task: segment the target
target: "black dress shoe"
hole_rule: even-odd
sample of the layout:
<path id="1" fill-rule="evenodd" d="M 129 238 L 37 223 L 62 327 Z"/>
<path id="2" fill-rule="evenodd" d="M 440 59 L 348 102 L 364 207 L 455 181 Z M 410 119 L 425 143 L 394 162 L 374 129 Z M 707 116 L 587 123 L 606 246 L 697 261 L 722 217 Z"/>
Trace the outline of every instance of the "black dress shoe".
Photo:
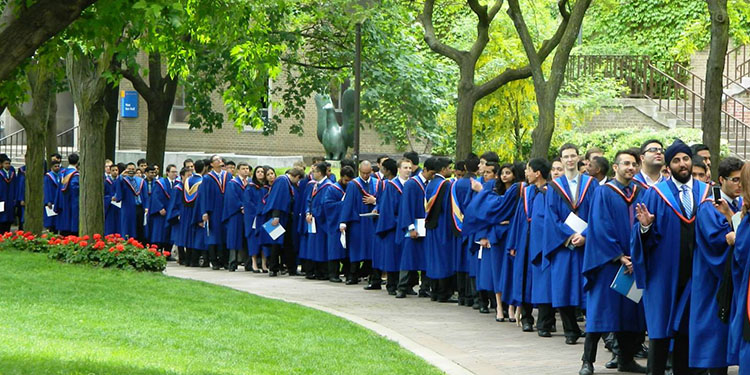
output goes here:
<path id="1" fill-rule="evenodd" d="M 228 269 L 229 272 L 234 272 L 236 271 L 236 267 L 230 266 Z"/>
<path id="2" fill-rule="evenodd" d="M 265 269 L 260 272 L 264 273 L 268 273 L 270 271 L 266 269 Z"/>
<path id="3" fill-rule="evenodd" d="M 504 318 L 497 318 L 496 316 L 495 321 L 498 322 L 505 322 L 506 319 Z"/>
<path id="4" fill-rule="evenodd" d="M 418 295 L 418 293 L 413 290 L 414 289 L 408 288 L 407 288 L 405 292 L 406 295 Z"/>
<path id="5" fill-rule="evenodd" d="M 433 301 L 433 302 L 438 300 L 438 298 L 437 294 L 433 293 L 431 293 L 430 296 L 430 300 Z"/>
<path id="6" fill-rule="evenodd" d="M 458 305 L 461 306 L 465 305 L 465 299 L 463 298 L 459 298 L 458 301 Z"/>
<path id="7" fill-rule="evenodd" d="M 221 267 L 217 265 L 213 265 L 212 267 L 211 265 L 212 270 L 220 270 Z"/>
<path id="8" fill-rule="evenodd" d="M 362 288 L 365 290 L 381 290 L 382 288 L 380 284 L 369 284 L 366 286 Z"/>
<path id="9" fill-rule="evenodd" d="M 579 333 L 579 338 L 585 338 L 586 334 L 585 331 L 581 330 Z"/>
<path id="10" fill-rule="evenodd" d="M 346 280 L 345 284 L 348 285 L 354 285 L 358 284 L 358 281 L 355 279 L 350 279 Z"/>
<path id="11" fill-rule="evenodd" d="M 400 290 L 399 289 L 396 293 L 395 298 L 406 298 L 406 293 L 404 291 Z"/>
<path id="12" fill-rule="evenodd" d="M 490 312 L 489 308 L 485 306 L 482 306 L 479 308 L 479 312 L 483 314 L 486 314 Z"/>
<path id="13" fill-rule="evenodd" d="M 320 275 L 322 276 L 316 276 L 315 279 L 321 281 L 327 280 L 329 278 L 325 276 Z"/>
<path id="14" fill-rule="evenodd" d="M 480 309 L 480 305 L 478 301 L 475 301 L 473 305 L 471 306 L 473 310 L 478 310 Z"/>
<path id="15" fill-rule="evenodd" d="M 554 333 L 557 332 L 556 327 L 555 325 L 551 326 L 550 331 L 550 332 Z"/>
<path id="16" fill-rule="evenodd" d="M 269 272 L 269 277 L 275 277 L 279 274 L 275 271 L 271 271 L 273 272 Z"/>
<path id="17" fill-rule="evenodd" d="M 305 277 L 305 279 L 309 280 L 313 280 L 315 279 L 315 275 L 313 274 L 307 274 Z M 290 274 L 290 276 L 295 276 L 291 274 Z"/>
<path id="18" fill-rule="evenodd" d="M 584 361 L 580 370 L 579 371 L 579 375 L 593 375 L 594 373 L 593 365 L 591 362 L 585 361 Z"/>
<path id="19" fill-rule="evenodd" d="M 474 303 L 474 299 L 472 298 L 466 298 L 465 301 L 465 306 L 470 307 L 472 307 Z"/>
<path id="20" fill-rule="evenodd" d="M 339 283 L 344 282 L 338 277 L 330 277 L 329 280 L 330 282 Z"/>
<path id="21" fill-rule="evenodd" d="M 387 291 L 389 295 L 394 295 L 394 296 L 396 295 L 396 291 L 394 290 L 389 290 Z"/>
<path id="22" fill-rule="evenodd" d="M 647 373 L 647 368 L 643 366 L 642 366 L 632 359 L 631 361 L 624 363 L 618 363 L 617 370 L 618 368 L 618 372 L 643 373 Z"/>
<path id="23" fill-rule="evenodd" d="M 610 361 L 606 362 L 604 366 L 608 369 L 614 369 L 618 367 L 618 360 L 619 362 L 618 355 L 614 353 Z"/>
<path id="24" fill-rule="evenodd" d="M 525 332 L 533 332 L 533 325 L 529 323 L 523 323 L 522 327 L 522 331 Z"/>
<path id="25" fill-rule="evenodd" d="M 418 296 L 419 297 L 425 298 L 430 297 L 430 293 L 424 290 L 419 289 Z M 407 290 L 407 294 L 409 295 L 413 295 L 411 294 L 410 294 L 408 289 Z"/>
<path id="26" fill-rule="evenodd" d="M 565 343 L 569 345 L 573 345 L 577 343 L 579 337 L 577 336 L 567 336 L 565 340 Z"/>
<path id="27" fill-rule="evenodd" d="M 443 303 L 456 303 L 458 302 L 457 299 L 451 298 L 448 298 L 444 299 L 438 299 L 438 302 Z"/>
<path id="28" fill-rule="evenodd" d="M 537 332 L 539 337 L 543 337 L 548 338 L 552 336 L 550 332 L 545 330 L 538 330 Z"/>
<path id="29" fill-rule="evenodd" d="M 634 356 L 637 358 L 648 358 L 648 348 L 644 343 L 643 345 L 642 343 L 641 348 Z"/>

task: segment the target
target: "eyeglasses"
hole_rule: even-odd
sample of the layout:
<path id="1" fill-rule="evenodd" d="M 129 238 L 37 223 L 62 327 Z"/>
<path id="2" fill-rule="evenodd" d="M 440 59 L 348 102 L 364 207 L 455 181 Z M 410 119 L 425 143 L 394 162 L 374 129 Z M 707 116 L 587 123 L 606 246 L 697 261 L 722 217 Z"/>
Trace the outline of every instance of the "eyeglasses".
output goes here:
<path id="1" fill-rule="evenodd" d="M 736 184 L 737 182 L 738 184 L 741 180 L 741 178 L 739 177 L 735 177 L 733 178 L 727 178 L 726 180 Z"/>
<path id="2" fill-rule="evenodd" d="M 658 153 L 664 153 L 664 148 L 660 147 L 652 147 L 647 149 L 646 148 L 645 152 Z"/>
<path id="3" fill-rule="evenodd" d="M 633 166 L 636 167 L 640 164 L 637 163 L 628 161 L 624 161 L 617 164 L 627 167 Z"/>

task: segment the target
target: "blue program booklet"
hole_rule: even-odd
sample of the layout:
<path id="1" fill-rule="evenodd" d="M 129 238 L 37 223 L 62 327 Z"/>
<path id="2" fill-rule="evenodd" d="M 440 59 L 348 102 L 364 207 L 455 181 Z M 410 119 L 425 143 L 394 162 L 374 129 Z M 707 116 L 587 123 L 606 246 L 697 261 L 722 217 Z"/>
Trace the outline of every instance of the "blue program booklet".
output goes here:
<path id="1" fill-rule="evenodd" d="M 623 264 L 618 271 L 610 286 L 614 290 L 636 303 L 640 302 L 642 295 L 642 289 L 638 289 L 636 286 L 633 274 L 626 274 L 627 267 Z"/>
<path id="2" fill-rule="evenodd" d="M 275 240 L 285 233 L 285 229 L 279 223 L 276 227 L 272 225 L 273 218 L 264 223 L 263 227 L 265 230 L 273 240 Z"/>

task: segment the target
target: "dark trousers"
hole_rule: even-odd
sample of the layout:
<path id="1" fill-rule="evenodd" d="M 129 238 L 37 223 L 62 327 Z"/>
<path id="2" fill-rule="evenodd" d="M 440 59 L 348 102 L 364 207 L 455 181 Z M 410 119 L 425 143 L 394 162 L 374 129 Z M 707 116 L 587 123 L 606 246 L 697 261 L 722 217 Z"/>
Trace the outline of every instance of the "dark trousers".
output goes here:
<path id="1" fill-rule="evenodd" d="M 229 254 L 228 250 L 225 249 L 223 245 L 209 245 L 208 254 L 211 263 L 214 268 L 218 268 L 223 267 L 228 268 Z"/>
<path id="2" fill-rule="evenodd" d="M 564 331 L 566 337 L 579 337 L 581 333 L 581 329 L 578 325 L 576 318 L 576 307 L 573 306 L 559 307 L 558 309 L 563 326 Z"/>
<path id="3" fill-rule="evenodd" d="M 145 211 L 142 205 L 136 205 L 135 208 L 136 230 L 136 239 L 140 242 L 145 245 L 147 241 L 145 234 L 145 229 L 143 225 L 143 219 Z"/>
<path id="4" fill-rule="evenodd" d="M 314 271 L 315 278 L 319 280 L 323 280 L 328 279 L 328 275 L 327 277 L 328 271 L 327 262 L 313 262 L 314 266 L 313 273 Z"/>
<path id="5" fill-rule="evenodd" d="M 468 291 L 469 293 L 468 286 L 468 273 L 464 272 L 458 272 L 456 275 L 456 288 L 458 293 L 458 297 L 459 301 L 464 301 L 467 297 Z"/>
<path id="6" fill-rule="evenodd" d="M 626 363 L 630 362 L 634 359 L 636 344 L 641 333 L 635 332 L 615 332 L 615 337 L 620 346 L 618 363 Z M 596 359 L 597 349 L 598 343 L 603 334 L 601 333 L 588 333 L 587 331 L 584 344 L 584 352 L 582 357 L 582 361 L 594 363 Z"/>
<path id="7" fill-rule="evenodd" d="M 534 325 L 534 318 L 532 314 L 533 310 L 533 306 L 529 303 L 522 303 L 521 306 L 521 322 L 524 324 L 528 324 L 532 326 Z"/>
<path id="8" fill-rule="evenodd" d="M 554 309 L 553 309 L 551 304 L 538 304 L 538 314 L 537 329 L 540 330 L 549 332 L 555 326 L 556 322 Z"/>
<path id="9" fill-rule="evenodd" d="M 209 267 L 209 261 L 205 258 L 206 251 L 188 248 L 186 251 L 189 261 L 190 267 Z M 203 256 L 203 262 L 200 261 Z"/>
<path id="10" fill-rule="evenodd" d="M 381 285 L 382 279 L 382 270 L 377 269 L 371 267 L 371 270 L 368 279 L 368 284 L 371 285 L 377 285 L 377 286 Z"/>
<path id="11" fill-rule="evenodd" d="M 471 303 L 466 305 L 472 305 L 478 298 L 478 293 L 476 289 L 476 277 L 468 277 L 468 283 L 466 291 L 466 295 L 465 299 L 470 302 L 473 302 Z"/>
<path id="12" fill-rule="evenodd" d="M 397 284 L 397 290 L 405 291 L 412 288 L 417 285 L 420 285 L 420 291 L 429 291 L 431 282 L 429 278 L 426 276 L 426 272 L 412 271 L 399 271 L 399 280 Z M 421 277 L 421 285 L 420 282 L 420 275 Z"/>
<path id="13" fill-rule="evenodd" d="M 649 339 L 648 364 L 648 373 L 654 375 L 664 374 L 666 369 L 670 346 L 670 339 Z M 674 374 L 689 374 L 690 372 L 688 365 L 689 337 L 687 334 L 679 333 L 674 337 L 673 358 L 672 366 Z M 622 351 L 622 345 L 620 349 Z"/>
<path id="14" fill-rule="evenodd" d="M 432 290 L 433 294 L 436 294 L 437 299 L 441 301 L 445 301 L 449 299 L 453 294 L 454 290 L 453 286 L 453 282 L 454 278 L 452 276 L 444 278 L 436 279 L 431 279 L 432 285 Z"/>
<path id="15" fill-rule="evenodd" d="M 394 292 L 397 290 L 397 286 L 399 281 L 399 272 L 387 272 L 386 290 L 390 292 Z"/>
<path id="16" fill-rule="evenodd" d="M 359 279 L 359 275 L 361 262 L 356 262 L 350 261 L 349 264 L 348 272 L 346 276 L 347 281 L 348 280 L 353 280 L 358 281 Z"/>
<path id="17" fill-rule="evenodd" d="M 188 265 L 189 263 L 189 259 L 186 254 L 186 250 L 185 247 L 179 246 L 177 247 L 178 253 L 178 264 L 183 265 Z"/>
<path id="18" fill-rule="evenodd" d="M 297 273 L 296 253 L 292 241 L 291 236 L 284 235 L 283 244 L 275 244 L 271 246 L 271 255 L 268 261 L 269 269 L 273 272 L 279 272 L 281 268 L 281 263 L 286 264 L 290 275 L 296 275 Z"/>
<path id="19" fill-rule="evenodd" d="M 481 290 L 477 292 L 480 307 L 489 307 L 491 303 L 490 300 L 489 296 L 490 296 L 489 292 L 485 290 Z"/>
<path id="20" fill-rule="evenodd" d="M 329 278 L 339 278 L 340 273 L 341 269 L 340 261 L 338 260 L 329 260 L 328 263 L 328 274 Z"/>
<path id="21" fill-rule="evenodd" d="M 371 275 L 372 277 L 373 270 L 372 265 L 372 261 L 370 260 L 363 260 L 360 265 L 359 274 L 358 272 L 358 277 L 363 278 L 367 277 L 368 281 L 372 281 L 369 279 Z"/>
<path id="22" fill-rule="evenodd" d="M 236 250 L 228 250 L 228 255 L 227 262 L 222 264 L 226 264 L 228 265 L 228 269 L 234 269 L 236 270 L 240 263 L 242 253 L 247 254 L 247 251 L 244 249 L 238 249 Z"/>
<path id="23" fill-rule="evenodd" d="M 0 234 L 2 234 L 10 231 L 10 230 L 12 223 L 13 222 L 2 222 L 4 223 L 0 223 Z"/>

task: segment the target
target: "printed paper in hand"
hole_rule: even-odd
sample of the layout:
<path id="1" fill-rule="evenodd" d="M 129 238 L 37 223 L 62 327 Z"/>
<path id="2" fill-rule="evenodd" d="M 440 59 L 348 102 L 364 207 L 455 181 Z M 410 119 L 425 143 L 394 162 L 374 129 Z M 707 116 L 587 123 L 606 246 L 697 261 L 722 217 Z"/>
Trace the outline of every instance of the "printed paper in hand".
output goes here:
<path id="1" fill-rule="evenodd" d="M 576 233 L 581 234 L 587 227 L 587 223 L 578 216 L 575 213 L 571 212 L 566 219 L 564 223 L 569 227 Z"/>
<path id="2" fill-rule="evenodd" d="M 742 218 L 741 216 L 741 212 L 742 211 L 738 212 L 732 216 L 732 227 L 734 228 L 735 234 L 736 235 Z"/>
<path id="3" fill-rule="evenodd" d="M 640 302 L 642 296 L 643 290 L 636 287 L 636 285 L 633 274 L 626 274 L 627 266 L 626 268 L 623 264 L 618 271 L 610 286 L 614 290 L 636 303 Z"/>
<path id="4" fill-rule="evenodd" d="M 47 217 L 50 217 L 57 216 L 57 214 L 54 210 L 54 205 L 51 206 L 53 207 L 47 206 L 45 206 L 45 210 Z"/>
<path id="5" fill-rule="evenodd" d="M 313 217 L 310 223 L 307 223 L 307 227 L 308 233 L 312 234 L 316 234 L 317 233 L 316 228 L 316 221 L 314 217 Z"/>
<path id="6" fill-rule="evenodd" d="M 111 204 L 119 208 L 121 208 L 122 204 L 121 201 L 111 201 Z"/>
<path id="7" fill-rule="evenodd" d="M 256 229 L 256 223 L 257 217 L 254 217 L 253 220 L 252 225 L 252 229 Z"/>
<path id="8" fill-rule="evenodd" d="M 418 235 L 418 237 L 425 237 L 426 235 L 425 219 L 424 218 L 420 218 L 415 220 L 415 227 L 417 231 Z"/>
<path id="9" fill-rule="evenodd" d="M 1 202 L 0 203 L 0 212 L 4 212 L 5 210 L 5 202 L 3 201 Z"/>
<path id="10" fill-rule="evenodd" d="M 483 253 L 483 249 L 484 248 L 480 247 L 478 253 L 478 259 L 481 260 L 482 258 Z"/>
<path id="11" fill-rule="evenodd" d="M 377 212 L 371 212 L 369 213 L 359 214 L 360 217 L 378 217 L 379 215 L 379 213 Z"/>
<path id="12" fill-rule="evenodd" d="M 341 232 L 340 237 L 340 241 L 341 245 L 343 248 L 347 248 L 346 243 L 346 236 L 345 232 Z"/>
<path id="13" fill-rule="evenodd" d="M 263 226 L 266 231 L 272 239 L 273 240 L 274 240 L 278 239 L 281 235 L 285 233 L 285 228 L 280 224 L 276 225 L 278 226 L 273 226 L 272 223 L 274 219 L 273 218 L 269 220 L 263 225 Z"/>
<path id="14" fill-rule="evenodd" d="M 146 226 L 148 221 L 148 213 L 146 212 L 144 212 L 143 221 L 143 226 Z"/>

